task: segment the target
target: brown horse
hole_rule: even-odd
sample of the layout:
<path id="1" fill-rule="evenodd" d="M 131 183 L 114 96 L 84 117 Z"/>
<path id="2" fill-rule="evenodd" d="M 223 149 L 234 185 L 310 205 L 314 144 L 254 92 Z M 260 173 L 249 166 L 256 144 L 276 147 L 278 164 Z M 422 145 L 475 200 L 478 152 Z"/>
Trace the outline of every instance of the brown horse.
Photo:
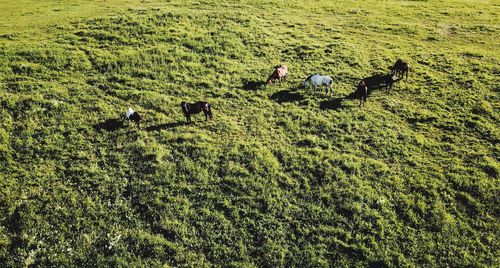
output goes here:
<path id="1" fill-rule="evenodd" d="M 401 78 L 403 78 L 405 73 L 406 73 L 406 82 L 408 78 L 409 68 L 409 67 L 408 63 L 400 59 L 398 59 L 395 63 L 391 69 L 391 74 Z"/>
<path id="2" fill-rule="evenodd" d="M 181 102 L 181 106 L 182 110 L 186 117 L 187 123 L 191 123 L 191 114 L 197 114 L 203 111 L 205 115 L 206 120 L 211 119 L 213 119 L 210 105 L 208 102 L 204 102 L 200 101 L 201 102 L 191 103 Z"/>
<path id="3" fill-rule="evenodd" d="M 281 80 L 286 80 L 287 70 L 287 66 L 283 65 L 278 65 L 277 67 L 276 65 L 273 72 L 266 82 L 267 84 L 271 84 L 274 80 L 283 81 Z"/>

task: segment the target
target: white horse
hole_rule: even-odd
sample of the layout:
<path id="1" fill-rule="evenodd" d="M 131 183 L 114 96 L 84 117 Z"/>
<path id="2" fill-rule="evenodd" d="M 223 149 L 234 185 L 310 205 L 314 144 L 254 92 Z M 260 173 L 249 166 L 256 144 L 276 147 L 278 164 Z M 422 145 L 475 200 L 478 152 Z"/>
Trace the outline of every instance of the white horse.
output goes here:
<path id="1" fill-rule="evenodd" d="M 323 76 L 318 74 L 314 74 L 306 78 L 303 83 L 304 88 L 305 88 L 310 84 L 316 88 L 319 86 L 325 85 L 326 89 L 326 93 L 327 95 L 330 89 L 330 94 L 333 94 L 333 90 L 332 88 L 333 84 L 333 80 L 331 77 L 327 76 Z"/>

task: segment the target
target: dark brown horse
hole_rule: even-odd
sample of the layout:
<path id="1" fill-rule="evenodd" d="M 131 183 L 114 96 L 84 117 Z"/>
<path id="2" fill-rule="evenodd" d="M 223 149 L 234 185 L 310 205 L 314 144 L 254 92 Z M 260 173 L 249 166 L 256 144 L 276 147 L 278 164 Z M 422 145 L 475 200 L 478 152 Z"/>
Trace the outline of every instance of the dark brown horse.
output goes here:
<path id="1" fill-rule="evenodd" d="M 394 75 L 395 75 L 400 78 L 403 78 L 405 73 L 406 73 L 406 82 L 408 78 L 409 68 L 409 67 L 408 63 L 400 59 L 398 59 L 395 63 L 391 69 L 391 74 Z"/>
<path id="2" fill-rule="evenodd" d="M 210 105 L 208 102 L 204 102 L 200 101 L 201 102 L 191 103 L 181 102 L 181 106 L 182 110 L 186 117 L 187 122 L 190 123 L 191 121 L 191 114 L 197 114 L 203 111 L 205 115 L 206 120 L 211 119 L 212 119 L 212 114 Z"/>
<path id="3" fill-rule="evenodd" d="M 392 89 L 394 82 L 398 81 L 397 77 L 396 77 L 392 74 L 383 75 L 381 74 L 377 74 L 372 76 L 361 79 L 370 91 L 373 88 L 385 87 L 388 92 Z"/>
<path id="4" fill-rule="evenodd" d="M 359 106 L 365 105 L 368 94 L 368 88 L 364 80 L 361 80 L 358 85 L 356 91 L 356 96 L 360 98 L 360 102 Z"/>
<path id="5" fill-rule="evenodd" d="M 390 74 L 385 75 L 377 74 L 363 79 L 358 83 L 355 94 L 360 100 L 360 106 L 365 104 L 369 93 L 371 89 L 375 88 L 386 87 L 386 91 L 390 91 L 394 82 L 398 81 L 394 75 Z"/>

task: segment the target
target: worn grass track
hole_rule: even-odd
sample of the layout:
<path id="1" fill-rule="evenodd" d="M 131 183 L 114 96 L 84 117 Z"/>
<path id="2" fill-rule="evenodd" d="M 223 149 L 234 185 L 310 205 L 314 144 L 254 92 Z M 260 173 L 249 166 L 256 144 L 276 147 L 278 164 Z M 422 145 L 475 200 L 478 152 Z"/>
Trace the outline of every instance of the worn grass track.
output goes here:
<path id="1" fill-rule="evenodd" d="M 431 266 L 499 266 L 499 92 L 499 4 L 485 1 L 318 1 L 313 5 L 297 1 L 50 1 L 46 2 L 4 1 L 0 21 L 0 247 L 0 262 L 6 266 L 227 266 L 242 267 Z M 390 93 L 374 90 L 361 110 L 357 100 L 348 98 L 360 78 L 388 70 L 398 57 L 410 62 L 410 81 L 398 83 Z M 179 102 L 205 100 L 212 104 L 215 120 L 207 123 L 201 114 L 192 118 L 195 124 L 185 125 Z M 334 77 L 334 95 L 326 96 L 323 91 L 299 88 L 303 79 L 314 72 Z M 287 64 L 290 74 L 286 82 L 269 86 L 260 85 L 279 62 Z M 121 120 L 128 107 L 136 109 L 144 118 L 142 130 Z"/>

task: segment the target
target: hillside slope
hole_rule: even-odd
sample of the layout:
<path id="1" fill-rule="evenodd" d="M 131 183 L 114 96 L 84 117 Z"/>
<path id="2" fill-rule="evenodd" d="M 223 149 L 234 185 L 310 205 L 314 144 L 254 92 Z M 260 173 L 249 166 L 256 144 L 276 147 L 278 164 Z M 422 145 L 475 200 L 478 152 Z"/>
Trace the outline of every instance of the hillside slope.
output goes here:
<path id="1" fill-rule="evenodd" d="M 499 265 L 500 201 L 499 160 L 499 5 L 487 2 L 449 1 L 319 1 L 313 5 L 295 1 L 150 1 L 142 8 L 139 3 L 111 1 L 105 9 L 97 1 L 59 7 L 65 19 L 32 15 L 36 22 L 0 28 L 0 231 L 0 263 L 10 266 L 34 265 L 49 266 L 214 266 L 255 267 L 420 266 Z M 391 92 L 373 91 L 365 108 L 358 108 L 358 100 L 348 98 L 360 78 L 386 71 L 400 57 L 411 65 L 409 82 L 399 82 Z M 193 116 L 194 123 L 186 126 L 179 103 L 203 100 L 211 102 L 215 119 L 206 123 L 202 115 Z M 329 75 L 334 78 L 334 95 L 326 96 L 323 90 L 301 89 L 303 79 L 314 72 Z M 280 62 L 289 66 L 288 81 L 268 86 L 260 85 Z M 142 128 L 121 121 L 129 106 L 140 112 L 144 119 Z M 35 5 L 25 17 L 45 9 Z"/>

